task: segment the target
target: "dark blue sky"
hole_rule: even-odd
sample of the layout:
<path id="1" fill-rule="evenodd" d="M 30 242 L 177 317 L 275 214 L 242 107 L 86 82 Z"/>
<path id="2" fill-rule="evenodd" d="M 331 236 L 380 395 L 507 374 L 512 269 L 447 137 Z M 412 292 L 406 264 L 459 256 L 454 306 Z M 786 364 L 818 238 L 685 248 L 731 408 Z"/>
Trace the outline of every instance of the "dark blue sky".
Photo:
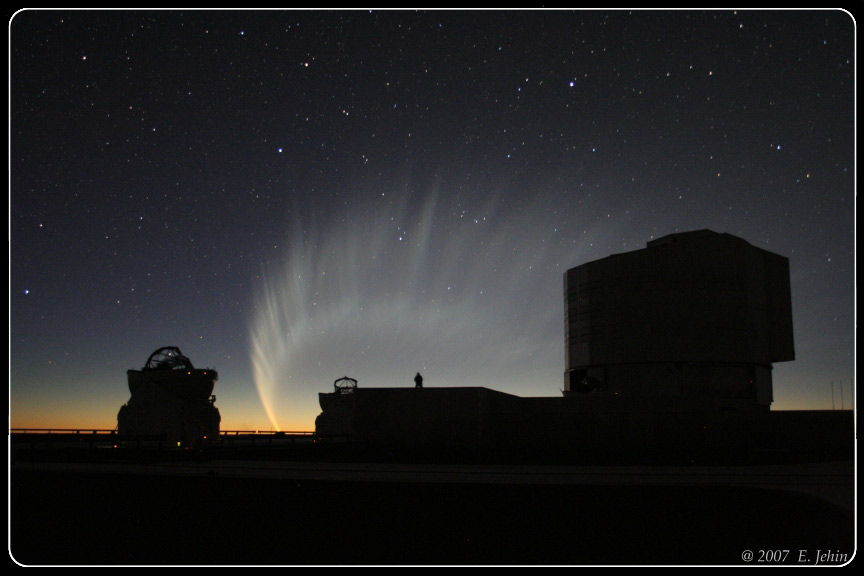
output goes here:
<path id="1" fill-rule="evenodd" d="M 563 271 L 587 261 L 643 247 L 648 240 L 674 232 L 706 228 L 732 234 L 790 259 L 797 360 L 774 366 L 774 408 L 830 408 L 832 381 L 837 405 L 842 380 L 847 404 L 854 371 L 854 112 L 854 20 L 844 11 L 286 11 L 47 11 L 18 11 L 10 23 L 10 409 L 12 426 L 115 426 L 118 407 L 128 399 L 125 370 L 140 367 L 157 347 L 176 344 L 195 364 L 220 370 L 216 391 L 224 428 L 314 428 L 318 392 L 329 392 L 335 379 L 348 374 L 364 386 L 410 386 L 416 370 L 423 372 L 427 386 L 480 385 L 523 396 L 556 396 L 564 383 Z"/>

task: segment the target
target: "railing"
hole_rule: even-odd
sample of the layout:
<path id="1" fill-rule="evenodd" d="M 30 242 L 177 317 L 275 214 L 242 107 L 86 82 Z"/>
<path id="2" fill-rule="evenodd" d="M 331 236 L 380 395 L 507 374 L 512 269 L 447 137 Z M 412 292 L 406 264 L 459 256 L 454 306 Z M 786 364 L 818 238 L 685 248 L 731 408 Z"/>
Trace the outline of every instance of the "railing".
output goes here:
<path id="1" fill-rule="evenodd" d="M 263 431 L 257 430 L 253 431 L 243 430 L 221 430 L 219 434 L 219 442 L 224 445 L 243 444 L 272 444 L 276 443 L 281 444 L 287 442 L 293 443 L 298 442 L 310 442 L 315 440 L 316 436 L 316 432 L 304 431 Z"/>
<path id="2" fill-rule="evenodd" d="M 17 447 L 48 448 L 64 446 L 69 447 L 77 446 L 93 448 L 99 446 L 117 447 L 121 446 L 138 447 L 173 448 L 177 442 L 171 441 L 163 434 L 120 434 L 118 430 L 91 428 L 82 429 L 60 428 L 9 428 L 10 441 Z M 208 447 L 254 445 L 282 445 L 286 443 L 313 443 L 316 439 L 316 432 L 308 431 L 220 430 L 218 437 L 204 441 Z"/>
<path id="3" fill-rule="evenodd" d="M 53 428 L 9 428 L 10 435 L 45 434 L 72 435 L 97 434 L 100 435 L 117 435 L 117 429 L 93 429 L 89 428 L 81 429 Z M 219 437 L 236 436 L 289 437 L 315 437 L 315 431 L 272 431 L 250 430 L 220 430 Z"/>
<path id="4" fill-rule="evenodd" d="M 316 432 L 310 431 L 281 431 L 239 430 L 220 430 L 219 435 L 224 436 L 251 435 L 270 436 L 314 436 Z"/>
<path id="5" fill-rule="evenodd" d="M 115 447 L 123 438 L 116 430 L 104 429 L 28 428 L 10 428 L 9 434 L 10 442 L 15 448 L 29 447 L 30 449 L 64 447 L 84 447 L 88 448 L 105 447 Z M 142 438 L 138 438 L 139 443 Z"/>
<path id="6" fill-rule="evenodd" d="M 112 435 L 117 433 L 117 429 L 94 429 L 90 428 L 82 429 L 50 428 L 10 428 L 10 435 L 25 434 L 55 434 L 72 435 L 91 434 Z"/>

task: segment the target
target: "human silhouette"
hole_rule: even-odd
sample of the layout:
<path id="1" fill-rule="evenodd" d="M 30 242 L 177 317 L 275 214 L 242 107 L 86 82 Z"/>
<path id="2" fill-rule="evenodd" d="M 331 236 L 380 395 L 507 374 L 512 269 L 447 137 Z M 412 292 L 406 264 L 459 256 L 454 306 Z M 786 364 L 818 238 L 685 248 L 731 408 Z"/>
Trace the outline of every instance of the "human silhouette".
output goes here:
<path id="1" fill-rule="evenodd" d="M 415 384 L 415 388 L 422 388 L 423 386 L 423 378 L 419 372 L 415 376 L 414 380 Z"/>

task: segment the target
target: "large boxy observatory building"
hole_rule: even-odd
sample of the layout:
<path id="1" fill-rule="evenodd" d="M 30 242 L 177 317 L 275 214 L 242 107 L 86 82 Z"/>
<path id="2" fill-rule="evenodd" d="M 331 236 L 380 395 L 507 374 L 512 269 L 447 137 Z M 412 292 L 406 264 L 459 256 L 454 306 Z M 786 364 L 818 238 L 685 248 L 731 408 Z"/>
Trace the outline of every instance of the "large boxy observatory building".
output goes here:
<path id="1" fill-rule="evenodd" d="M 791 300 L 788 259 L 764 250 L 734 236 L 701 230 L 670 235 L 648 242 L 644 249 L 613 255 L 568 270 L 564 276 L 566 353 L 565 396 L 590 394 L 674 399 L 712 405 L 715 410 L 768 410 L 772 401 L 772 363 L 794 360 Z"/>

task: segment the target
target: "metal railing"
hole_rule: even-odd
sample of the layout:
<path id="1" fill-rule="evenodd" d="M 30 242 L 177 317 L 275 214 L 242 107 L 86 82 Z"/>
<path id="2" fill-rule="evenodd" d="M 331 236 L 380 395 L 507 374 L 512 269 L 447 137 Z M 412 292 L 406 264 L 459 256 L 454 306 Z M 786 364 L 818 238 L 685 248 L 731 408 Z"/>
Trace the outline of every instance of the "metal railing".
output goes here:
<path id="1" fill-rule="evenodd" d="M 9 428 L 9 435 L 11 443 L 19 447 L 30 446 L 30 448 L 64 446 L 132 446 L 174 447 L 175 442 L 169 442 L 164 434 L 120 434 L 117 429 L 83 428 L 79 429 L 67 428 Z M 219 435 L 206 442 L 209 447 L 239 445 L 258 445 L 303 442 L 314 442 L 317 434 L 312 431 L 272 431 L 250 430 L 220 430 Z"/>
<path id="2" fill-rule="evenodd" d="M 73 435 L 90 434 L 113 435 L 117 433 L 117 429 L 100 429 L 88 428 L 78 429 L 56 428 L 10 428 L 10 435 L 25 434 L 54 434 Z"/>
<path id="3" fill-rule="evenodd" d="M 299 436 L 303 437 L 307 436 L 310 437 L 315 435 L 314 431 L 272 431 L 250 430 L 220 430 L 219 435 L 224 436 L 250 435 L 269 436 Z"/>
<path id="4" fill-rule="evenodd" d="M 77 429 L 67 428 L 9 428 L 10 435 L 27 434 L 52 434 L 75 435 L 89 434 L 110 435 L 117 435 L 117 429 L 108 429 L 86 428 Z M 280 437 L 285 436 L 308 437 L 315 437 L 315 431 L 272 431 L 250 430 L 219 430 L 219 436 L 245 436 Z"/>
<path id="5" fill-rule="evenodd" d="M 317 433 L 308 431 L 264 431 L 256 430 L 252 431 L 244 430 L 220 430 L 219 437 L 219 443 L 224 445 L 245 444 L 277 444 L 301 442 L 314 442 Z"/>

